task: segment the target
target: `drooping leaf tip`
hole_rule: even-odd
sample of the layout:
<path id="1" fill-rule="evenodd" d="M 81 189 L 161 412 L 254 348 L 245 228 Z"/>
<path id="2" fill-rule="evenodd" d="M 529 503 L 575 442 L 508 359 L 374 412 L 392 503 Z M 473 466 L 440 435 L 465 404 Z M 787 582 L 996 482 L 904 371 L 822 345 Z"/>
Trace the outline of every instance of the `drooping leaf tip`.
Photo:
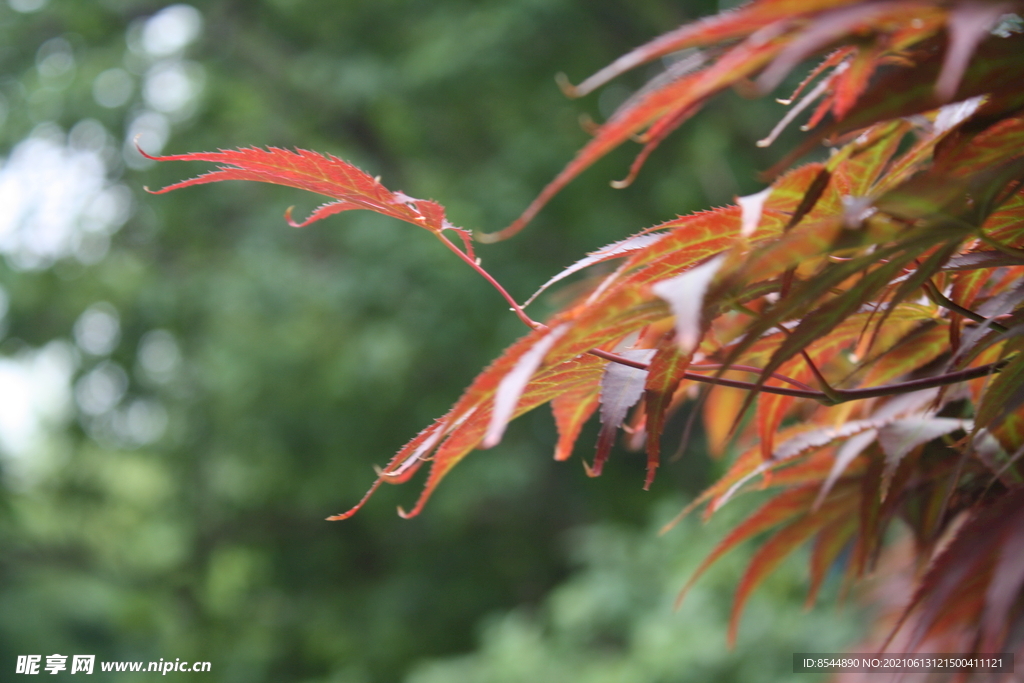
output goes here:
<path id="1" fill-rule="evenodd" d="M 578 119 L 579 126 L 584 132 L 593 137 L 598 134 L 601 126 L 593 120 L 589 114 L 585 113 L 581 113 Z"/>
<path id="2" fill-rule="evenodd" d="M 676 597 L 673 604 L 673 611 L 677 611 L 680 609 L 685 598 L 695 582 L 697 576 L 693 576 L 679 592 Z"/>
<path id="3" fill-rule="evenodd" d="M 303 227 L 303 223 L 296 223 L 293 219 L 293 211 L 295 207 L 294 205 L 287 207 L 284 216 L 285 220 L 289 226 L 295 228 L 299 228 Z"/>
<path id="4" fill-rule="evenodd" d="M 654 466 L 649 466 L 647 470 L 644 484 L 643 489 L 645 491 L 649 491 L 652 485 L 656 475 L 657 464 L 652 465 Z"/>
<path id="5" fill-rule="evenodd" d="M 411 519 L 419 515 L 422 509 L 422 504 L 417 504 L 412 510 L 407 512 L 401 505 L 397 506 L 397 514 L 403 519 Z"/>
<path id="6" fill-rule="evenodd" d="M 476 241 L 483 244 L 491 244 L 506 240 L 519 232 L 525 226 L 525 222 L 520 219 L 509 226 L 501 230 L 490 233 L 474 230 L 473 236 Z"/>
<path id="7" fill-rule="evenodd" d="M 144 151 L 141 147 L 139 143 L 140 137 L 141 139 L 141 134 L 137 134 L 133 139 L 133 143 L 137 151 L 145 158 L 154 161 L 158 161 L 161 159 L 159 157 L 150 155 Z"/>
<path id="8" fill-rule="evenodd" d="M 728 630 L 727 639 L 727 648 L 731 650 L 735 649 L 737 639 L 738 635 L 738 623 L 731 623 Z"/>
<path id="9" fill-rule="evenodd" d="M 166 194 L 175 189 L 182 187 L 184 183 L 188 183 L 191 181 L 183 181 L 171 185 L 154 190 L 145 185 L 143 186 L 143 190 L 149 194 L 158 195 Z"/>
<path id="10" fill-rule="evenodd" d="M 702 501 L 698 498 L 687 506 L 671 520 L 660 527 L 658 531 L 659 536 L 666 534 L 673 529 Z"/>
<path id="11" fill-rule="evenodd" d="M 365 505 L 382 483 L 383 479 L 380 475 L 378 477 L 364 495 L 360 501 L 346 512 L 331 516 L 326 518 L 326 521 L 339 521 L 348 519 L 353 516 Z"/>
<path id="12" fill-rule="evenodd" d="M 562 72 L 558 72 L 555 77 L 555 80 L 562 93 L 567 97 L 574 99 L 580 97 L 580 94 L 576 87 L 569 80 L 566 74 Z"/>

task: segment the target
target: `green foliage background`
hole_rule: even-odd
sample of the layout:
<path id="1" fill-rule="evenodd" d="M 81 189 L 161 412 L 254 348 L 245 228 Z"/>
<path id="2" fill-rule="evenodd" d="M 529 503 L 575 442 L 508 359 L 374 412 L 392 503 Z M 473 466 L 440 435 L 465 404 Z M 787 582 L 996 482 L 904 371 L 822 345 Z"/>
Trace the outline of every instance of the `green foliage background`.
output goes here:
<path id="1" fill-rule="evenodd" d="M 403 522 L 393 511 L 416 495 L 415 485 L 383 490 L 357 517 L 339 524 L 320 520 L 355 503 L 393 452 L 451 404 L 476 373 L 523 329 L 495 293 L 425 233 L 376 215 L 352 213 L 297 232 L 286 227 L 284 210 L 309 211 L 317 199 L 286 189 L 237 183 L 154 197 L 142 192 L 208 169 L 124 162 L 131 122 L 148 107 L 141 88 L 159 59 L 138 52 L 140 30 L 167 3 L 137 0 L 0 3 L 0 92 L 6 115 L 0 131 L 0 155 L 7 157 L 29 135 L 57 141 L 87 118 L 105 128 L 108 181 L 130 189 L 133 211 L 102 259 L 86 265 L 71 255 L 31 269 L 9 258 L 0 263 L 0 282 L 9 299 L 0 356 L 23 360 L 54 340 L 63 340 L 78 381 L 103 363 L 116 363 L 130 380 L 119 405 L 96 417 L 71 408 L 25 462 L 0 456 L 0 679 L 9 680 L 17 654 L 92 653 L 100 660 L 209 659 L 213 673 L 177 678 L 222 681 L 538 681 L 779 680 L 794 649 L 828 650 L 853 637 L 852 615 L 799 611 L 802 574 L 793 564 L 761 593 L 735 653 L 724 653 L 724 619 L 739 566 L 726 563 L 679 615 L 670 610 L 675 592 L 717 534 L 688 527 L 659 540 L 649 523 L 701 488 L 716 465 L 692 454 L 661 469 L 652 494 L 641 492 L 643 458 L 618 452 L 601 480 L 587 480 L 577 463 L 552 463 L 553 425 L 544 410 L 515 423 L 500 448 L 474 455 L 448 478 L 420 518 Z M 165 154 L 253 145 L 310 148 L 350 159 L 394 189 L 441 201 L 459 226 L 495 229 L 509 222 L 585 141 L 578 114 L 604 118 L 651 69 L 582 102 L 565 101 L 551 80 L 558 70 L 577 81 L 629 49 L 680 23 L 720 9 L 713 3 L 574 1 L 225 0 L 193 3 L 204 19 L 200 36 L 178 56 L 200 71 L 203 85 L 190 110 L 172 117 Z M 510 242 L 479 249 L 485 264 L 519 299 L 582 254 L 645 226 L 758 189 L 753 174 L 772 159 L 753 145 L 778 117 L 776 104 L 724 97 L 663 146 L 631 189 L 613 192 L 606 181 L 624 175 L 632 149 L 609 156 L 557 198 L 524 234 Z M 120 340 L 108 357 L 73 349 L 75 321 L 96 302 L 109 302 L 119 314 Z M 111 425 L 135 399 L 161 406 L 169 420 L 161 438 L 141 446 L 118 438 Z M 153 377 L 139 360 L 140 342 L 156 329 L 170 334 L 181 354 L 169 377 Z M 131 73 L 134 89 L 124 105 L 102 107 L 93 96 L 96 76 L 115 67 Z M 46 76 L 44 44 L 62 36 L 70 47 L 74 65 L 56 78 Z"/>

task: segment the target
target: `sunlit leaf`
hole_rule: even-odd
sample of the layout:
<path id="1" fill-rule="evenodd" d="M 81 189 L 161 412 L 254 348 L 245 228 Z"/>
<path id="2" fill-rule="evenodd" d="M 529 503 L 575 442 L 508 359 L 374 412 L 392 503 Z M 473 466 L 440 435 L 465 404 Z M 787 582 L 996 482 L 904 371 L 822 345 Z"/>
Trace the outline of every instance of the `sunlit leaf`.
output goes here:
<path id="1" fill-rule="evenodd" d="M 356 209 L 365 209 L 391 216 L 435 232 L 452 227 L 446 223 L 442 207 L 435 202 L 415 199 L 400 192 L 389 191 L 375 178 L 337 157 L 304 150 L 294 151 L 271 147 L 266 149 L 250 148 L 214 152 L 150 157 L 160 161 L 201 161 L 221 164 L 217 170 L 156 190 L 155 194 L 162 194 L 176 189 L 226 180 L 248 180 L 288 186 L 330 197 L 337 200 L 320 208 L 300 226 L 339 212 Z"/>
<path id="2" fill-rule="evenodd" d="M 806 486 L 792 489 L 776 495 L 730 532 L 701 563 L 681 590 L 676 601 L 677 605 L 683 600 L 690 589 L 709 567 L 722 556 L 742 542 L 789 520 L 807 511 L 812 503 L 816 492 L 815 488 Z"/>
<path id="3" fill-rule="evenodd" d="M 551 278 L 540 287 L 522 306 L 527 306 L 552 285 L 571 275 L 592 265 L 616 258 L 621 258 L 632 252 L 646 247 L 665 237 L 665 233 L 659 232 L 651 233 L 645 232 L 626 239 L 613 243 L 591 253 L 586 257 L 580 260 Z"/>
<path id="4" fill-rule="evenodd" d="M 606 366 L 601 383 L 600 406 L 600 417 L 602 425 L 593 466 L 586 466 L 587 475 L 594 477 L 599 476 L 612 446 L 619 427 L 624 421 L 628 410 L 640 400 L 644 392 L 648 371 L 617 363 L 610 363 Z M 633 361 L 648 363 L 655 354 L 655 349 L 629 349 L 619 352 L 619 355 Z"/>
<path id="5" fill-rule="evenodd" d="M 973 425 L 970 420 L 924 416 L 895 420 L 878 429 L 878 442 L 886 457 L 885 468 L 883 475 L 883 494 L 887 491 L 889 482 L 903 458 L 915 448 L 957 430 L 971 431 Z"/>
<path id="6" fill-rule="evenodd" d="M 578 388 L 564 393 L 552 399 L 551 405 L 559 435 L 554 457 L 556 461 L 567 460 L 571 455 L 578 436 L 584 424 L 593 414 L 599 406 L 600 384 L 600 376 L 595 376 L 593 383 L 582 385 Z"/>
<path id="7" fill-rule="evenodd" d="M 729 645 L 735 645 L 738 631 L 740 614 L 753 589 L 795 549 L 826 525 L 841 519 L 849 519 L 857 503 L 856 489 L 851 487 L 838 494 L 831 497 L 828 502 L 813 514 L 807 514 L 778 531 L 756 551 L 737 587 L 731 614 L 728 635 Z"/>
<path id="8" fill-rule="evenodd" d="M 722 264 L 722 258 L 716 258 L 673 278 L 659 282 L 652 287 L 653 292 L 668 303 L 672 310 L 675 320 L 677 345 L 684 354 L 688 354 L 696 348 L 702 333 L 701 315 L 705 293 L 711 281 Z"/>
<path id="9" fill-rule="evenodd" d="M 490 423 L 485 437 L 481 445 L 485 448 L 493 447 L 500 441 L 508 421 L 514 412 L 523 391 L 553 344 L 567 331 L 567 327 L 562 326 L 554 329 L 540 340 L 519 358 L 508 374 L 504 376 L 498 384 L 495 394 Z"/>
<path id="10" fill-rule="evenodd" d="M 647 418 L 647 474 L 645 482 L 645 489 L 650 488 L 657 468 L 660 462 L 660 444 L 666 413 L 689 365 L 691 356 L 681 352 L 672 339 L 666 339 L 659 347 L 652 359 L 645 386 L 645 407 Z"/>

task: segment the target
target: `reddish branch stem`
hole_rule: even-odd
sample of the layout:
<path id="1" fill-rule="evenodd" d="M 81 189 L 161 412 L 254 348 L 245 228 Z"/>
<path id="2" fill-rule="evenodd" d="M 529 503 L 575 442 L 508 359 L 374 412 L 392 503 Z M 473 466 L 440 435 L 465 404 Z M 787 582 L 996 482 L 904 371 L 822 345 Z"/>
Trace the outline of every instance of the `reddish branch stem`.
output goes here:
<path id="1" fill-rule="evenodd" d="M 512 309 L 523 323 L 534 329 L 544 326 L 530 318 L 523 309 L 507 291 L 478 263 L 476 259 L 461 250 L 449 240 L 443 234 L 437 233 L 437 237 L 452 251 L 478 273 L 500 293 L 510 305 Z"/>
<path id="2" fill-rule="evenodd" d="M 720 369 L 739 371 L 754 373 L 759 375 L 763 373 L 763 369 L 745 365 L 733 365 L 725 366 L 721 364 L 707 364 L 703 365 L 689 365 L 690 369 L 699 371 L 706 370 L 722 370 Z M 797 380 L 781 374 L 772 372 L 770 376 L 778 380 L 790 384 L 802 390 L 813 391 L 812 387 L 804 383 Z"/>
<path id="3" fill-rule="evenodd" d="M 964 382 L 998 372 L 1012 359 L 1003 360 L 977 367 L 941 375 L 874 387 L 842 390 L 831 387 L 828 393 L 811 389 L 808 385 L 780 374 L 770 373 L 771 377 L 790 384 L 798 388 L 779 387 L 728 379 L 718 376 L 710 376 L 688 371 L 683 374 L 684 379 L 745 390 L 812 399 L 826 405 L 835 405 L 839 403 L 900 394 Z M 494 287 L 510 305 L 512 310 L 522 322 L 532 329 L 547 330 L 547 326 L 532 319 L 506 290 L 472 257 L 461 250 L 443 235 L 438 233 L 438 238 L 450 249 Z M 629 359 L 611 352 L 592 348 L 588 353 L 607 360 L 646 371 L 650 364 Z M 717 369 L 736 370 L 761 373 L 761 369 L 748 366 L 735 365 L 725 368 L 716 364 Z M 812 370 L 816 372 L 817 368 L 811 363 Z"/>
<path id="4" fill-rule="evenodd" d="M 820 391 L 768 386 L 687 372 L 684 373 L 684 379 L 759 392 L 813 399 L 828 405 L 845 402 L 912 392 L 961 382 L 986 376 L 1002 369 L 1011 359 L 1004 360 L 956 372 L 881 386 L 846 390 L 832 389 L 836 399 L 830 399 L 825 393 Z M 592 349 L 589 353 L 608 360 L 643 370 L 649 369 L 649 364 L 635 361 L 602 350 Z"/>
<path id="5" fill-rule="evenodd" d="M 842 402 L 836 393 L 835 389 L 831 386 L 817 367 L 806 350 L 801 350 L 802 356 L 822 388 L 822 392 L 827 396 L 830 402 L 835 403 Z"/>

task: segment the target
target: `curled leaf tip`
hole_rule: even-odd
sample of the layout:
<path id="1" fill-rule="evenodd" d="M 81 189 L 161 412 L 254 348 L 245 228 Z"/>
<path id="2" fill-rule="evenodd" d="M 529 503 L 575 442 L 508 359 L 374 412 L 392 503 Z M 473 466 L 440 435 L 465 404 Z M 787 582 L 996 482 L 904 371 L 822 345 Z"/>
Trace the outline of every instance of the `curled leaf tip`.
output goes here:
<path id="1" fill-rule="evenodd" d="M 657 464 L 653 464 L 653 466 L 649 466 L 647 470 L 646 476 L 643 488 L 644 491 L 649 491 L 653 483 L 656 474 Z"/>
<path id="2" fill-rule="evenodd" d="M 695 499 L 680 511 L 673 519 L 666 523 L 659 529 L 658 534 L 659 536 L 667 533 L 677 526 L 680 522 L 702 503 L 706 500 L 705 496 L 701 496 Z"/>
<path id="3" fill-rule="evenodd" d="M 610 186 L 615 189 L 624 189 L 630 186 L 633 182 L 637 174 L 631 171 L 624 179 L 610 181 Z"/>
<path id="4" fill-rule="evenodd" d="M 503 241 L 515 235 L 525 227 L 527 220 L 520 218 L 504 229 L 495 232 L 489 233 L 478 231 L 474 231 L 474 239 L 478 242 L 485 244 L 491 244 Z"/>
<path id="5" fill-rule="evenodd" d="M 419 515 L 422 508 L 422 504 L 418 504 L 410 511 L 406 511 L 401 505 L 397 506 L 397 512 L 399 516 L 403 519 L 411 519 Z"/>
<path id="6" fill-rule="evenodd" d="M 347 519 L 356 514 L 366 503 L 379 487 L 383 480 L 379 475 L 373 484 L 358 503 L 346 512 L 331 516 L 326 518 L 326 521 L 339 521 Z"/>
<path id="7" fill-rule="evenodd" d="M 473 230 L 473 239 L 478 242 L 484 244 L 496 243 L 500 240 L 494 236 L 498 233 L 488 233 L 478 230 Z"/>
<path id="8" fill-rule="evenodd" d="M 299 228 L 303 227 L 303 223 L 298 223 L 293 220 L 293 211 L 295 207 L 294 205 L 287 207 L 287 208 L 284 214 L 284 217 L 289 226 L 295 228 Z"/>
<path id="9" fill-rule="evenodd" d="M 673 611 L 677 611 L 679 610 L 694 582 L 692 578 L 678 593 L 675 600 L 673 604 Z"/>
<path id="10" fill-rule="evenodd" d="M 140 137 L 141 139 L 141 134 L 137 134 L 133 139 L 133 143 L 137 151 L 145 158 L 150 160 L 157 161 L 161 159 L 157 156 L 154 156 L 147 153 L 142 149 L 139 143 Z"/>
<path id="11" fill-rule="evenodd" d="M 596 123 L 590 115 L 586 113 L 582 113 L 578 118 L 579 125 L 584 132 L 591 136 L 595 136 L 600 130 L 600 124 Z"/>
<path id="12" fill-rule="evenodd" d="M 555 80 L 562 93 L 567 97 L 576 99 L 581 96 L 578 90 L 569 80 L 567 76 L 562 72 L 558 72 L 555 77 Z"/>
<path id="13" fill-rule="evenodd" d="M 591 478 L 600 477 L 603 469 L 603 463 L 596 461 L 593 467 L 584 460 L 582 462 L 586 475 Z"/>

